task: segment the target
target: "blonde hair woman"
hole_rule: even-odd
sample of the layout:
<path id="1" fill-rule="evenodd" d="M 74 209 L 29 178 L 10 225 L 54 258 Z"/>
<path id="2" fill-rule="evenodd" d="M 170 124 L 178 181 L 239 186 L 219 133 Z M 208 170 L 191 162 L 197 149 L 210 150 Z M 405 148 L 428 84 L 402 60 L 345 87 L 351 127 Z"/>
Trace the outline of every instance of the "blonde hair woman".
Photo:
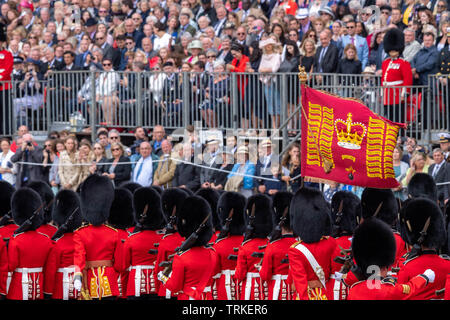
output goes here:
<path id="1" fill-rule="evenodd" d="M 428 173 L 428 171 L 429 165 L 426 164 L 427 160 L 427 155 L 423 152 L 421 152 L 415 151 L 412 156 L 411 160 L 410 161 L 410 169 L 409 167 L 406 173 L 406 177 L 401 182 L 404 187 L 407 187 L 411 179 L 414 175 L 416 173 Z"/>
<path id="2" fill-rule="evenodd" d="M 60 178 L 60 184 L 63 189 L 70 189 L 76 192 L 78 185 L 80 170 L 80 168 L 77 164 L 78 155 L 76 139 L 70 135 L 64 140 L 65 150 L 61 152 L 58 170 L 58 174 Z"/>
<path id="3" fill-rule="evenodd" d="M 90 169 L 89 163 L 91 165 L 95 158 L 95 155 L 92 149 L 92 148 L 91 144 L 87 141 L 84 140 L 80 142 L 80 145 L 78 155 L 79 172 L 79 176 L 78 185 L 79 185 L 91 174 L 89 169 Z"/>

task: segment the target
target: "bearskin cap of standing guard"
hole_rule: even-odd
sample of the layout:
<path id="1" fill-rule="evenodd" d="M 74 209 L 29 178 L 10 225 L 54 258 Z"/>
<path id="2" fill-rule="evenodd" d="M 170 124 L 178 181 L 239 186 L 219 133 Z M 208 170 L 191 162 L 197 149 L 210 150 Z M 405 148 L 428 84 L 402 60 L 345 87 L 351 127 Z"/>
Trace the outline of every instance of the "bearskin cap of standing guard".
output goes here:
<path id="1" fill-rule="evenodd" d="M 334 227 L 345 233 L 352 234 L 355 229 L 361 221 L 361 200 L 354 193 L 347 191 L 338 191 L 333 195 L 331 203 L 331 216 L 332 222 Z M 339 210 L 342 208 L 342 211 Z"/>
<path id="2" fill-rule="evenodd" d="M 149 187 L 142 187 L 138 189 L 137 188 L 133 196 L 133 200 L 135 216 L 135 221 L 140 225 L 142 229 L 153 230 L 158 230 L 163 228 L 166 221 L 165 220 L 162 208 L 161 201 L 161 196 L 155 188 Z"/>
<path id="3" fill-rule="evenodd" d="M 195 195 L 199 196 L 205 199 L 210 204 L 212 212 L 212 216 L 213 226 L 216 230 L 220 230 L 220 221 L 218 217 L 217 210 L 217 206 L 220 195 L 215 189 L 209 188 L 201 188 L 196 191 Z"/>
<path id="4" fill-rule="evenodd" d="M 45 182 L 41 181 L 32 181 L 26 185 L 28 187 L 34 190 L 39 193 L 43 202 L 45 202 L 45 204 L 43 210 L 44 215 L 44 219 L 43 223 L 48 223 L 51 221 L 52 217 L 52 210 L 53 204 L 54 194 L 49 184 Z"/>
<path id="5" fill-rule="evenodd" d="M 290 216 L 292 229 L 295 235 L 299 236 L 304 243 L 311 243 L 318 242 L 323 236 L 327 236 L 331 234 L 331 226 L 330 207 L 324 198 L 320 190 L 308 187 L 303 187 L 296 192 L 291 202 L 290 209 Z"/>
<path id="6" fill-rule="evenodd" d="M 183 202 L 177 215 L 176 223 L 179 234 L 187 239 L 190 235 L 198 229 L 200 225 L 204 223 L 204 226 L 198 234 L 198 237 L 193 246 L 202 246 L 207 244 L 210 240 L 213 234 L 212 213 L 209 203 L 203 198 L 199 196 L 188 196 Z"/>
<path id="7" fill-rule="evenodd" d="M 81 209 L 83 220 L 95 226 L 101 225 L 108 220 L 112 204 L 115 196 L 114 187 L 111 181 L 108 177 L 94 174 L 87 177 L 82 186 L 80 191 Z"/>
<path id="8" fill-rule="evenodd" d="M 78 228 L 81 225 L 82 221 L 79 195 L 75 191 L 68 189 L 62 189 L 56 194 L 52 213 L 52 219 L 55 224 L 59 227 L 67 222 L 70 216 L 73 214 L 71 221 L 67 225 L 67 232 L 71 232 Z"/>
<path id="9" fill-rule="evenodd" d="M 176 215 L 179 210 L 182 203 L 189 195 L 183 188 L 178 188 L 174 187 L 163 190 L 161 196 L 161 203 L 163 212 L 167 220 L 170 218 L 175 207 Z"/>
<path id="10" fill-rule="evenodd" d="M 426 173 L 415 173 L 408 184 L 407 188 L 408 196 L 411 198 L 425 197 L 430 199 L 433 201 L 438 201 L 438 195 L 436 183 L 432 176 Z"/>
<path id="11" fill-rule="evenodd" d="M 403 53 L 405 46 L 404 34 L 399 29 L 395 28 L 390 28 L 386 33 L 383 39 L 383 46 L 386 53 L 389 54 L 390 51 L 397 51 L 401 54 Z"/>
<path id="12" fill-rule="evenodd" d="M 218 217 L 223 228 L 229 215 L 233 208 L 233 213 L 229 227 L 229 235 L 241 235 L 245 232 L 245 227 L 244 212 L 247 200 L 245 196 L 240 193 L 231 191 L 225 191 L 220 197 L 218 201 L 217 209 L 218 213 Z"/>
<path id="13" fill-rule="evenodd" d="M 11 200 L 12 196 L 15 191 L 16 190 L 14 186 L 7 182 L 3 180 L 0 180 L 0 217 L 3 217 L 4 215 L 9 213 L 11 209 Z"/>
<path id="14" fill-rule="evenodd" d="M 11 206 L 12 216 L 14 223 L 20 226 L 28 219 L 34 215 L 34 218 L 32 220 L 32 224 L 29 230 L 33 230 L 37 229 L 41 225 L 43 221 L 42 206 L 42 199 L 38 192 L 30 188 L 26 187 L 21 187 L 15 191 L 11 199 Z"/>
<path id="15" fill-rule="evenodd" d="M 447 238 L 444 215 L 436 203 L 436 202 L 424 197 L 422 198 L 414 198 L 407 202 L 400 212 L 400 230 L 403 240 L 411 245 L 422 245 L 428 248 L 440 249 L 444 245 Z"/>
<path id="16" fill-rule="evenodd" d="M 252 234 L 252 238 L 265 238 L 269 235 L 272 230 L 273 225 L 272 218 L 273 220 L 272 207 L 272 199 L 268 195 L 262 194 L 254 194 L 247 199 L 244 218 L 248 227 L 251 222 L 252 211 L 254 211 L 253 230 Z"/>
<path id="17" fill-rule="evenodd" d="M 366 279 L 372 272 L 369 267 L 374 266 L 381 268 L 388 267 L 394 263 L 396 254 L 396 241 L 392 230 L 389 225 L 379 219 L 371 217 L 372 218 L 365 219 L 355 230 L 352 242 L 352 250 L 354 259 L 359 270 L 363 277 Z"/>
<path id="18" fill-rule="evenodd" d="M 397 219 L 398 213 L 398 202 L 394 195 L 393 191 L 389 189 L 365 188 L 362 193 L 361 198 L 362 216 L 364 220 L 375 215 L 379 219 L 393 227 Z"/>
<path id="19" fill-rule="evenodd" d="M 133 226 L 135 221 L 134 220 L 133 194 L 130 190 L 122 187 L 114 189 L 114 198 L 113 202 L 111 206 L 110 213 L 108 219 L 108 224 L 115 228 L 124 230 L 129 228 Z"/>

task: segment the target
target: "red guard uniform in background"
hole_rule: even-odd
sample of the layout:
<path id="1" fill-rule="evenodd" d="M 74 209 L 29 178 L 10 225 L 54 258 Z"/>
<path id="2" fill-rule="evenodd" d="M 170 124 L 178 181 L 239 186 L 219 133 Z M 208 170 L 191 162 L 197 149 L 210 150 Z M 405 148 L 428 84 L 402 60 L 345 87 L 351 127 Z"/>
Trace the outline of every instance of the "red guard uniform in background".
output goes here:
<path id="1" fill-rule="evenodd" d="M 334 238 L 327 236 L 323 236 L 320 241 L 312 243 L 305 243 L 301 241 L 294 243 L 288 251 L 290 276 L 295 286 L 296 293 L 299 300 L 331 300 L 333 296 L 332 292 L 334 288 L 328 285 L 331 276 L 335 271 L 339 271 L 339 268 L 333 260 L 339 253 L 339 248 Z M 298 247 L 299 244 L 302 244 L 309 250 L 323 270 L 323 278 L 326 288 L 324 288 L 319 278 L 312 268 L 311 264 Z"/>
<path id="2" fill-rule="evenodd" d="M 396 88 L 394 87 L 412 86 L 413 82 L 411 67 L 409 62 L 400 58 L 395 59 L 387 58 L 382 63 L 382 86 L 391 87 L 389 88 L 384 88 L 383 96 L 384 100 L 384 105 L 396 105 L 400 104 L 402 96 L 407 92 L 406 88 Z"/>
<path id="3" fill-rule="evenodd" d="M 267 293 L 267 283 L 261 281 L 259 271 L 255 265 L 260 264 L 262 258 L 250 256 L 255 252 L 264 252 L 264 249 L 259 249 L 260 246 L 265 246 L 269 243 L 267 238 L 253 238 L 242 243 L 241 247 L 239 248 L 237 264 L 234 277 L 240 284 L 240 300 L 265 300 Z"/>
<path id="4" fill-rule="evenodd" d="M 406 260 L 398 273 L 398 283 L 406 283 L 416 276 L 423 273 L 426 269 L 431 268 L 435 273 L 435 278 L 434 282 L 429 284 L 425 288 L 420 288 L 413 293 L 408 299 L 415 300 L 419 300 L 442 299 L 442 296 L 436 296 L 436 290 L 442 290 L 445 286 L 447 276 L 450 272 L 450 258 L 447 256 L 440 256 L 433 250 L 428 251 L 423 251 L 421 255 Z"/>
<path id="5" fill-rule="evenodd" d="M 122 298 L 126 298 L 126 291 L 128 280 L 129 271 L 125 268 L 122 268 L 122 273 L 121 271 L 118 278 L 118 282 L 120 297 Z M 117 228 L 118 234 L 119 232 L 119 237 L 123 248 L 123 245 L 128 237 L 129 237 L 130 233 L 128 230 L 124 230 L 119 228 Z"/>
<path id="6" fill-rule="evenodd" d="M 8 260 L 6 243 L 2 240 L 0 238 L 0 294 L 4 296 L 6 296 L 7 289 L 6 287 L 7 283 L 8 265 Z"/>
<path id="7" fill-rule="evenodd" d="M 164 235 L 159 243 L 158 249 L 158 253 L 155 268 L 155 274 L 157 275 L 163 269 L 158 265 L 164 261 L 169 261 L 168 256 L 175 253 L 175 249 L 179 247 L 185 239 L 177 232 L 168 234 Z M 169 299 L 172 297 L 176 297 L 176 293 L 173 293 L 167 290 L 164 284 L 157 280 L 156 287 L 159 296 Z"/>
<path id="8" fill-rule="evenodd" d="M 268 293 L 267 300 L 292 300 L 293 296 L 292 296 L 290 283 L 288 282 L 289 264 L 287 258 L 287 253 L 292 244 L 298 240 L 292 235 L 284 235 L 279 239 L 268 244 L 264 252 L 264 256 L 261 269 L 259 270 L 261 281 L 268 283 Z"/>
<path id="9" fill-rule="evenodd" d="M 9 241 L 8 250 L 8 257 L 9 271 L 13 272 L 11 282 L 7 296 L 7 299 L 16 300 L 38 300 L 44 298 L 44 268 L 53 245 L 53 241 L 44 234 L 34 231 L 28 231 L 12 236 Z"/>
<path id="10" fill-rule="evenodd" d="M 45 273 L 44 292 L 47 294 L 51 294 L 53 299 L 74 300 L 78 299 L 79 292 L 73 288 L 73 280 L 75 271 L 74 264 L 74 234 L 71 232 L 67 232 L 61 237 L 55 240 L 53 248 L 48 257 Z"/>
<path id="11" fill-rule="evenodd" d="M 123 248 L 120 240 L 118 231 L 115 229 L 106 225 L 93 226 L 89 225 L 80 228 L 74 232 L 75 251 L 74 256 L 74 263 L 77 269 L 83 271 L 83 282 L 91 297 L 100 299 L 107 297 L 115 297 L 119 296 L 119 290 L 117 281 L 118 275 L 122 270 L 123 263 L 122 252 Z"/>
<path id="12" fill-rule="evenodd" d="M 216 242 L 213 246 L 218 256 L 216 268 L 216 278 L 213 287 L 213 293 L 217 290 L 217 297 L 213 297 L 218 300 L 239 300 L 238 284 L 234 277 L 237 261 L 235 260 L 228 259 L 229 255 L 236 255 L 237 251 L 234 250 L 239 248 L 243 241 L 243 236 L 232 235 L 218 240 Z"/>
<path id="13" fill-rule="evenodd" d="M 0 134 L 7 134 L 10 130 L 10 118 L 11 114 L 10 105 L 10 91 L 8 91 L 12 88 L 11 79 L 11 74 L 13 70 L 13 55 L 8 50 L 0 48 L 0 104 L 2 104 L 0 112 Z M 0 36 L 1 37 L 6 37 L 6 34 Z M 3 28 L 1 23 L 0 28 Z"/>
<path id="14" fill-rule="evenodd" d="M 155 271 L 155 266 L 157 258 L 157 254 L 149 254 L 149 249 L 157 249 L 156 244 L 160 243 L 163 234 L 160 231 L 144 230 L 131 234 L 124 244 L 124 269 L 129 270 L 128 281 L 126 289 L 126 296 L 134 296 L 138 297 L 142 295 L 157 294 L 156 285 L 158 281 Z"/>
<path id="15" fill-rule="evenodd" d="M 174 256 L 172 267 L 172 272 L 165 284 L 166 288 L 172 292 L 178 292 L 177 300 L 205 300 L 205 287 L 210 283 L 215 270 L 217 255 L 213 248 L 199 247 L 194 247 Z"/>

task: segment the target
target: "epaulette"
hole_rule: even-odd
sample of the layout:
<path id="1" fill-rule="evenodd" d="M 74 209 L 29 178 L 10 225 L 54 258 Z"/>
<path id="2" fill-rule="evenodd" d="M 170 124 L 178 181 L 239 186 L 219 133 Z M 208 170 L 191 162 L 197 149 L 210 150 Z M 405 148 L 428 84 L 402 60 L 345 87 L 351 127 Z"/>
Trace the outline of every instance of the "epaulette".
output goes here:
<path id="1" fill-rule="evenodd" d="M 13 233 L 12 237 L 15 238 L 20 235 L 24 234 L 24 232 L 23 232 L 16 234 L 17 233 Z"/>
<path id="2" fill-rule="evenodd" d="M 81 226 L 75 230 L 73 231 L 75 232 L 79 230 L 88 226 L 90 226 L 90 224 L 88 223 L 83 222 Z"/>
<path id="3" fill-rule="evenodd" d="M 301 240 L 298 241 L 292 244 L 290 248 L 294 248 L 303 241 Z"/>
<path id="4" fill-rule="evenodd" d="M 382 284 L 390 284 L 394 286 L 396 285 L 396 279 L 392 277 L 389 276 L 384 278 L 381 281 Z"/>
<path id="5" fill-rule="evenodd" d="M 282 239 L 283 238 L 279 238 L 274 240 L 269 242 L 269 244 L 275 243 L 276 242 Z"/>
<path id="6" fill-rule="evenodd" d="M 411 261 L 419 257 L 421 255 L 411 255 L 413 256 L 408 256 L 404 262 L 403 261 L 403 265 L 405 265 Z"/>
<path id="7" fill-rule="evenodd" d="M 320 240 L 325 240 L 329 239 L 330 236 L 322 236 Z"/>
<path id="8" fill-rule="evenodd" d="M 104 224 L 105 226 L 117 232 L 118 232 L 118 230 L 110 225 L 106 224 Z"/>
<path id="9" fill-rule="evenodd" d="M 187 252 L 191 250 L 191 248 L 188 249 L 183 251 L 181 251 L 177 252 L 177 255 L 180 256 Z"/>
<path id="10" fill-rule="evenodd" d="M 442 254 L 440 255 L 439 256 L 439 257 L 445 260 L 450 260 L 450 256 L 446 254 Z"/>
<path id="11" fill-rule="evenodd" d="M 253 239 L 249 239 L 242 242 L 241 246 L 242 246 L 252 240 L 254 239 L 252 238 Z"/>
<path id="12" fill-rule="evenodd" d="M 214 251 L 215 252 L 216 251 L 214 247 L 212 246 L 205 246 L 206 249 L 209 249 Z"/>
<path id="13" fill-rule="evenodd" d="M 135 231 L 137 232 L 133 232 L 129 233 L 128 237 L 130 237 L 137 234 L 141 233 L 141 231 Z"/>

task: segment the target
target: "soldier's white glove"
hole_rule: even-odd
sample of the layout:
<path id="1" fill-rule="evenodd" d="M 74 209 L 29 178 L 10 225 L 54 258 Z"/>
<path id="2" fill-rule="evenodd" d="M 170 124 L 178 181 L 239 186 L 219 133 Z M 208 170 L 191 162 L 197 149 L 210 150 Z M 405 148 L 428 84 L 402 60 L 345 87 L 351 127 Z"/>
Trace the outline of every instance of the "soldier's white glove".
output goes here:
<path id="1" fill-rule="evenodd" d="M 433 270 L 429 269 L 427 269 L 423 274 L 429 279 L 429 283 L 433 283 L 435 279 L 435 272 Z"/>
<path id="2" fill-rule="evenodd" d="M 82 285 L 81 278 L 82 277 L 78 275 L 74 277 L 74 287 L 77 291 L 81 291 Z"/>
<path id="3" fill-rule="evenodd" d="M 335 272 L 334 274 L 335 276 L 335 280 L 337 281 L 341 281 L 343 279 L 344 275 L 344 274 L 339 272 Z"/>

